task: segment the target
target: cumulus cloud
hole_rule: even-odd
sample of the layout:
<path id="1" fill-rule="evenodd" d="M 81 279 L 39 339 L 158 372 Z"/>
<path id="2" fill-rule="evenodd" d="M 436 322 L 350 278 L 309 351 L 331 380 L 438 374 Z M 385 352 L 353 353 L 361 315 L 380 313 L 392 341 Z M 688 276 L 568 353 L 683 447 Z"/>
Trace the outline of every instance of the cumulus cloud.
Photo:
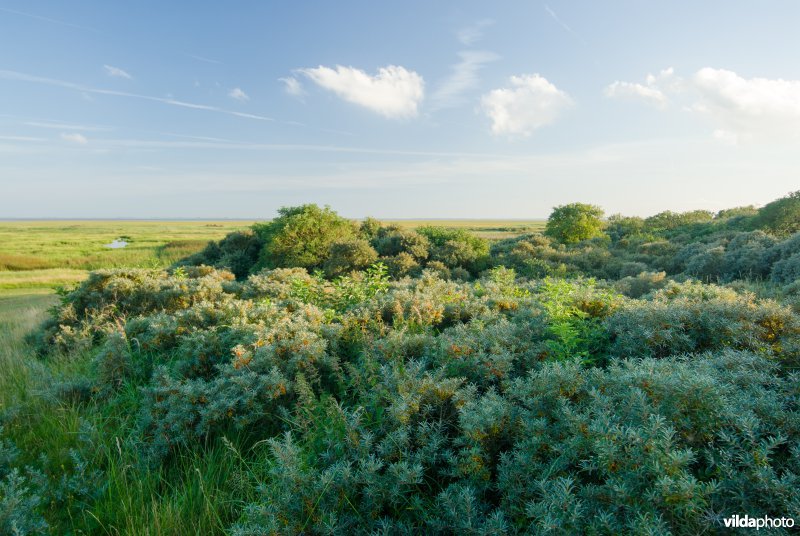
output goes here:
<path id="1" fill-rule="evenodd" d="M 661 71 L 658 75 L 648 74 L 644 84 L 620 81 L 616 81 L 608 86 L 605 91 L 606 96 L 611 97 L 629 97 L 640 98 L 650 102 L 660 107 L 665 107 L 669 100 L 665 91 L 677 91 L 679 82 L 674 75 L 674 69 L 670 67 Z"/>
<path id="2" fill-rule="evenodd" d="M 344 100 L 359 105 L 389 118 L 396 119 L 417 116 L 419 106 L 424 96 L 424 81 L 420 75 L 403 67 L 391 65 L 380 68 L 374 77 L 359 69 L 338 65 L 334 68 L 320 66 L 316 68 L 298 69 L 299 72 L 324 89 L 331 91 Z"/>
<path id="3" fill-rule="evenodd" d="M 706 67 L 698 71 L 693 78 L 693 86 L 700 95 L 700 99 L 689 108 L 710 119 L 720 128 L 714 131 L 715 139 L 729 143 L 737 143 L 761 139 L 797 139 L 800 135 L 800 80 L 793 80 L 758 78 L 745 78 L 730 70 Z"/>
<path id="4" fill-rule="evenodd" d="M 250 98 L 242 89 L 237 87 L 232 89 L 228 92 L 228 96 L 236 100 L 242 102 L 247 102 Z"/>
<path id="5" fill-rule="evenodd" d="M 572 106 L 573 102 L 569 95 L 537 73 L 530 75 L 512 76 L 509 81 L 511 87 L 495 89 L 482 97 L 481 104 L 483 110 L 492 122 L 491 132 L 496 135 L 528 136 L 536 129 L 553 123 L 564 110 Z"/>
<path id="6" fill-rule="evenodd" d="M 705 106 L 698 107 L 699 111 L 719 112 L 735 116 L 743 120 L 781 119 L 796 122 L 800 120 L 800 81 L 760 78 L 745 79 L 732 71 L 707 67 L 698 71 L 694 77 L 694 85 L 703 94 Z"/>
<path id="7" fill-rule="evenodd" d="M 278 78 L 279 81 L 283 82 L 285 92 L 289 95 L 295 97 L 301 97 L 306 94 L 306 93 L 298 79 L 294 77 L 287 77 L 283 78 Z"/>
<path id="8" fill-rule="evenodd" d="M 461 61 L 454 65 L 450 75 L 443 81 L 432 95 L 432 100 L 435 106 L 442 108 L 460 105 L 464 102 L 463 94 L 478 85 L 479 79 L 478 73 L 484 65 L 497 60 L 499 56 L 491 52 L 482 51 L 463 51 L 459 53 Z"/>
<path id="9" fill-rule="evenodd" d="M 80 133 L 62 133 L 60 137 L 62 140 L 81 145 L 85 145 L 88 143 L 88 139 Z"/>
<path id="10" fill-rule="evenodd" d="M 103 65 L 104 69 L 109 76 L 128 79 L 132 79 L 132 77 L 129 73 L 122 69 L 113 66 L 107 65 Z"/>
<path id="11" fill-rule="evenodd" d="M 800 80 L 792 80 L 761 78 L 746 78 L 730 70 L 706 67 L 699 70 L 689 79 L 685 81 L 675 76 L 672 69 L 663 70 L 659 75 L 648 75 L 645 84 L 616 81 L 605 89 L 608 96 L 634 96 L 644 99 L 664 109 L 671 100 L 677 100 L 685 110 L 707 118 L 714 124 L 713 138 L 726 143 L 736 143 L 747 140 L 790 136 L 794 138 L 800 135 Z"/>

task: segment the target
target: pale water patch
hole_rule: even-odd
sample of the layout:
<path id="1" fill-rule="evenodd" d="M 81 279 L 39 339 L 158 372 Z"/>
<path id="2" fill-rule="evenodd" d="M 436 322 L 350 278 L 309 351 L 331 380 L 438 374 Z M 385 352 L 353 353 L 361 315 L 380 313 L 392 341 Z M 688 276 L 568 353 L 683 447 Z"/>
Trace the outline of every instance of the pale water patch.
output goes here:
<path id="1" fill-rule="evenodd" d="M 113 249 L 125 248 L 128 244 L 128 242 L 124 240 L 120 239 L 116 239 L 110 243 L 105 245 L 105 247 Z"/>

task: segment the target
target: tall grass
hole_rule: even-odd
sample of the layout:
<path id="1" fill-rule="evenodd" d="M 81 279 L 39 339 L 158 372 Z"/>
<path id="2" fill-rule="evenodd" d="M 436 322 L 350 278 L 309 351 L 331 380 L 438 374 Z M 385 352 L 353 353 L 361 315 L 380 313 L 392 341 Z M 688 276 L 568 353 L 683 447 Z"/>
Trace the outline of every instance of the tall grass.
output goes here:
<path id="1" fill-rule="evenodd" d="M 0 372 L 0 411 L 4 410 L 14 401 L 26 400 L 35 384 L 35 380 L 45 372 L 45 367 L 40 363 L 32 359 L 30 350 L 24 342 L 24 336 L 43 320 L 47 309 L 56 301 L 52 295 L 24 295 L 20 296 L 0 296 Z"/>
<path id="2" fill-rule="evenodd" d="M 61 400 L 53 395 L 55 385 L 87 374 L 93 356 L 87 354 L 67 360 L 39 361 L 25 341 L 25 335 L 37 326 L 56 299 L 53 294 L 0 295 L 0 415 L 4 415 L 4 436 L 15 444 L 22 454 L 22 463 L 39 465 L 42 454 L 49 460 L 45 467 L 51 479 L 57 480 L 70 463 L 70 449 L 78 449 L 91 468 L 101 470 L 102 493 L 90 504 L 74 503 L 46 508 L 45 516 L 53 534 L 159 535 L 164 534 L 221 534 L 237 517 L 245 500 L 254 499 L 253 467 L 245 468 L 233 441 L 217 441 L 188 453 L 178 455 L 172 463 L 152 470 L 141 457 L 134 435 L 135 420 L 138 412 L 138 386 L 130 386 L 116 395 L 111 403 L 78 402 Z"/>

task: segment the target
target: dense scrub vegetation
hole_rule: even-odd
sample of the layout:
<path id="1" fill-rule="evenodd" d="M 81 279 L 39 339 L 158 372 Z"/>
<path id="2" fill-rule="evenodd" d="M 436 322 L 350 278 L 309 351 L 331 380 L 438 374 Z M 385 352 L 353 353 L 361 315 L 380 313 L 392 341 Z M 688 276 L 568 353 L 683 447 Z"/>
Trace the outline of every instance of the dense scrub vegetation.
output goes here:
<path id="1" fill-rule="evenodd" d="M 165 497 L 199 473 L 201 498 L 182 507 L 212 519 L 203 529 L 238 534 L 588 533 L 593 534 L 696 534 L 721 530 L 721 519 L 735 514 L 778 517 L 800 513 L 800 284 L 800 236 L 790 222 L 771 217 L 774 203 L 760 209 L 660 214 L 647 219 L 613 216 L 604 221 L 598 207 L 578 204 L 557 208 L 548 232 L 489 243 L 466 232 L 432 227 L 409 231 L 368 219 L 358 225 L 314 205 L 283 209 L 277 219 L 231 235 L 169 270 L 101 270 L 63 297 L 50 320 L 31 338 L 44 363 L 72 364 L 37 404 L 65 405 L 99 417 L 83 423 L 69 446 L 49 456 L 20 450 L 14 439 L 26 438 L 26 399 L 2 415 L 0 437 L 0 532 L 112 531 L 132 527 L 112 505 L 129 475 L 158 474 Z M 799 198 L 792 193 L 777 212 L 784 216 Z"/>

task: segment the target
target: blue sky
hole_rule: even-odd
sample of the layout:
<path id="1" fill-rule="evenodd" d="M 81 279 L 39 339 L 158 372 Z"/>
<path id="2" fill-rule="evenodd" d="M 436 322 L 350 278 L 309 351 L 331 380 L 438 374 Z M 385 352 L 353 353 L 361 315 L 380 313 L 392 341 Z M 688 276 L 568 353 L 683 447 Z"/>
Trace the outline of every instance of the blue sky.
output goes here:
<path id="1" fill-rule="evenodd" d="M 545 218 L 553 206 L 578 200 L 601 205 L 609 213 L 648 215 L 664 210 L 716 209 L 768 202 L 800 187 L 800 31 L 800 3 L 792 1 L 442 2 L 177 2 L 0 1 L 0 217 L 133 217 L 270 218 L 278 207 L 309 202 L 326 204 L 351 217 Z"/>

